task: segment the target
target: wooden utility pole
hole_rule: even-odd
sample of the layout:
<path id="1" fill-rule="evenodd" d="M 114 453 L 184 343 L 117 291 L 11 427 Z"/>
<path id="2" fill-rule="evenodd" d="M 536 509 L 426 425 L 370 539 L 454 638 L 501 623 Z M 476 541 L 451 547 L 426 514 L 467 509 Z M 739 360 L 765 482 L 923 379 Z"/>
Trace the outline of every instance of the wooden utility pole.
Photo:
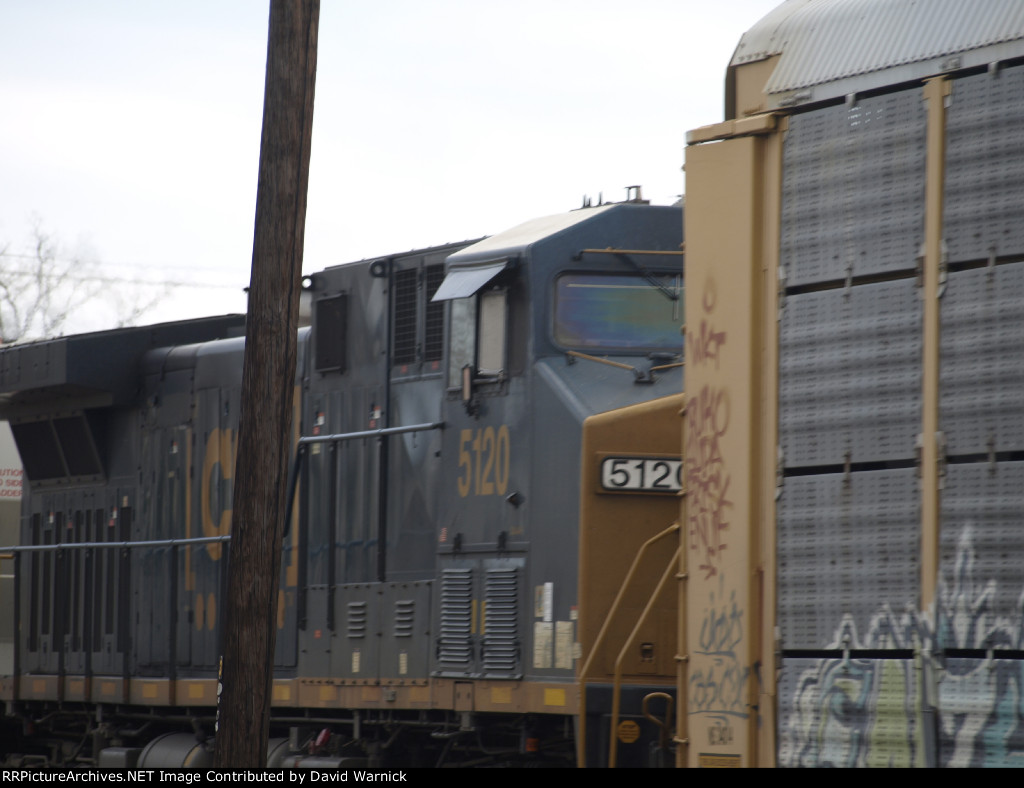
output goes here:
<path id="1" fill-rule="evenodd" d="M 244 360 L 227 597 L 225 601 L 222 679 L 214 762 L 219 767 L 262 768 L 266 763 L 276 629 L 276 614 L 286 496 L 304 232 L 315 84 L 319 0 L 271 0 L 264 104 L 251 277 Z"/>

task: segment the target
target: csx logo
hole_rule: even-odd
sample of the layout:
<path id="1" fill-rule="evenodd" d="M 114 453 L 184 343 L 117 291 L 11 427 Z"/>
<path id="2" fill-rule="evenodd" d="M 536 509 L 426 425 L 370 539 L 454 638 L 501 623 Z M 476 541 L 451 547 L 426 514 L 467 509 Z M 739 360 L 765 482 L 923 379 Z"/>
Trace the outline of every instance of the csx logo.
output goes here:
<path id="1" fill-rule="evenodd" d="M 215 428 L 208 435 L 205 446 L 201 484 L 201 510 L 203 535 L 207 537 L 230 535 L 232 512 L 231 492 L 233 472 L 237 447 L 237 435 L 230 429 Z M 219 560 L 222 553 L 222 545 L 218 543 L 206 544 L 206 549 L 211 559 Z"/>

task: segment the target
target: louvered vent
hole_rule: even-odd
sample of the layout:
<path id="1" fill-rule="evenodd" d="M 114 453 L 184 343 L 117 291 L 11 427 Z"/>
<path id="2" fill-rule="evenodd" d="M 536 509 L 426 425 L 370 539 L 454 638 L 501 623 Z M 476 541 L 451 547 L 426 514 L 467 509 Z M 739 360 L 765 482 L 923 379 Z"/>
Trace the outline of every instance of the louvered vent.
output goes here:
<path id="1" fill-rule="evenodd" d="M 424 349 L 424 361 L 440 361 L 443 353 L 444 325 L 444 301 L 432 302 L 431 300 L 445 277 L 444 264 L 426 267 L 426 319 Z"/>
<path id="2" fill-rule="evenodd" d="M 347 619 L 346 634 L 349 639 L 361 639 L 366 636 L 367 616 L 367 603 L 364 601 L 354 601 L 347 604 Z"/>
<path id="3" fill-rule="evenodd" d="M 396 600 L 395 604 L 394 619 L 394 636 L 402 638 L 412 637 L 415 617 L 415 601 L 411 599 L 408 600 Z"/>
<path id="4" fill-rule="evenodd" d="M 486 602 L 483 644 L 483 668 L 486 673 L 515 673 L 518 666 L 519 651 L 518 632 L 518 589 L 516 569 L 492 569 L 487 571 L 485 579 L 485 598 Z"/>
<path id="5" fill-rule="evenodd" d="M 472 569 L 447 569 L 442 571 L 441 586 L 441 613 L 438 658 L 439 667 L 443 670 L 455 670 L 466 672 L 470 671 L 472 660 Z"/>
<path id="6" fill-rule="evenodd" d="M 406 364 L 416 362 L 417 307 L 417 284 L 418 272 L 415 268 L 396 272 L 394 276 L 394 339 L 393 364 Z"/>

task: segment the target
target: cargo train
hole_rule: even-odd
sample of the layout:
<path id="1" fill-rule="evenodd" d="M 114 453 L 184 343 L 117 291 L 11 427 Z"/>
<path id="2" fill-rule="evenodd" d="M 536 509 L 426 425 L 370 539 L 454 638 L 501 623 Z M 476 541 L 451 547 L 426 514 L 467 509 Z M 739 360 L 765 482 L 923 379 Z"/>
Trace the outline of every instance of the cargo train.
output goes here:
<path id="1" fill-rule="evenodd" d="M 1008 0 L 934 0 L 788 0 L 743 35 L 726 74 L 726 120 L 686 136 L 685 292 L 678 260 L 678 211 L 626 203 L 552 217 L 482 242 L 332 269 L 313 277 L 313 325 L 303 332 L 296 389 L 299 501 L 283 548 L 272 763 L 343 765 L 1014 766 L 1024 760 L 1024 153 L 1024 10 Z M 208 755 L 219 631 L 218 601 L 227 551 L 240 339 L 214 339 L 239 325 L 212 321 L 41 343 L 0 353 L 3 412 L 13 423 L 30 481 L 18 554 L 19 663 L 0 688 L 21 759 L 117 764 L 195 764 Z M 685 313 L 685 395 L 677 352 Z"/>

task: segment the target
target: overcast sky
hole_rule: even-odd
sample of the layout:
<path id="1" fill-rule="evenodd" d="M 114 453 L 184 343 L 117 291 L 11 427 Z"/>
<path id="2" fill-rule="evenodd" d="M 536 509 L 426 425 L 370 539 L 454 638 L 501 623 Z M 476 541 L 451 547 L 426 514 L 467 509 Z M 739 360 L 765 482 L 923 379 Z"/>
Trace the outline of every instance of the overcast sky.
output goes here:
<path id="1" fill-rule="evenodd" d="M 304 269 L 307 273 L 340 263 L 500 232 L 528 219 L 578 208 L 584 195 L 621 200 L 628 185 L 642 184 L 645 198 L 670 205 L 683 191 L 682 163 L 685 131 L 722 120 L 724 71 L 741 35 L 782 0 L 630 0 L 379 0 L 361 3 L 322 0 Z M 34 217 L 59 237 L 63 256 L 84 253 L 102 262 L 112 279 L 176 282 L 144 323 L 245 309 L 242 290 L 249 282 L 269 9 L 266 0 L 31 0 L 3 0 L 0 20 L 0 243 L 23 249 Z M 71 331 L 104 326 L 102 309 L 90 325 L 71 325 Z"/>

